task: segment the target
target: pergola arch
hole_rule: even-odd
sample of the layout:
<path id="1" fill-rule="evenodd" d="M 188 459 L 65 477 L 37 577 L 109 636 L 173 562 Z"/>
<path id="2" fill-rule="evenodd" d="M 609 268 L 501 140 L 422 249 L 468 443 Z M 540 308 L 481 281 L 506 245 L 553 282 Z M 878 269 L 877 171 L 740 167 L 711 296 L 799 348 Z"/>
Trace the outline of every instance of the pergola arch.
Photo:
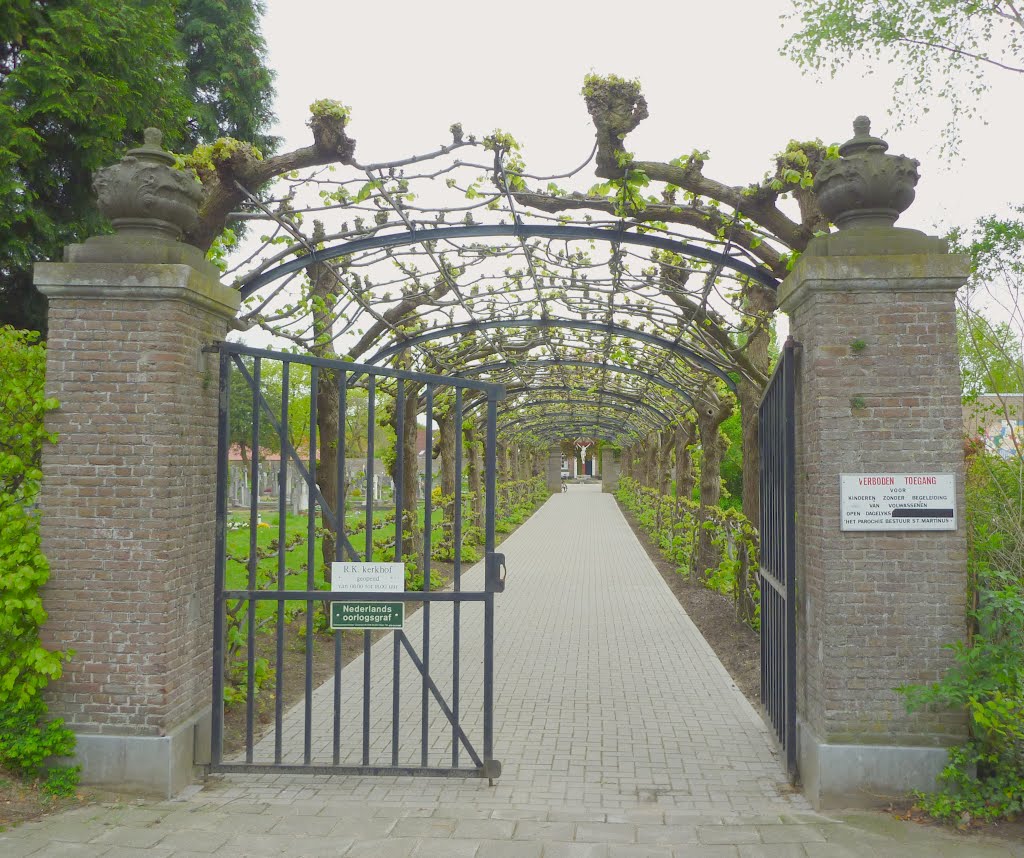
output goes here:
<path id="1" fill-rule="evenodd" d="M 693 257 L 729 268 L 774 290 L 779 283 L 769 271 L 722 252 L 698 245 L 648 233 L 642 234 L 596 227 L 549 225 L 529 225 L 517 220 L 510 224 L 459 226 L 424 228 L 339 242 L 328 247 L 311 251 L 247 278 L 240 289 L 242 299 L 247 298 L 263 287 L 294 272 L 341 257 L 372 250 L 432 241 L 488 237 L 514 237 L 522 241 L 536 237 L 571 240 L 595 240 L 667 250 L 685 257 Z"/>
<path id="2" fill-rule="evenodd" d="M 595 394 L 600 397 L 607 397 L 635 408 L 643 409 L 651 413 L 662 423 L 669 423 L 673 418 L 649 403 L 627 393 L 609 388 L 599 388 Z M 505 388 L 507 397 L 517 396 L 529 393 L 540 393 L 563 392 L 582 395 L 584 391 L 574 391 L 567 385 L 510 386 L 506 384 Z M 583 399 L 578 399 L 568 402 L 553 400 L 562 404 L 573 404 L 583 407 L 600 407 L 599 403 Z M 470 414 L 484 403 L 487 399 L 477 398 L 463 410 L 465 414 Z M 530 408 L 551 402 L 552 400 L 517 402 L 516 407 Z M 499 419 L 510 407 L 507 398 L 504 402 L 504 410 L 499 412 Z"/>
<path id="3" fill-rule="evenodd" d="M 544 437 L 548 439 L 579 434 L 595 435 L 594 430 L 608 430 L 608 435 L 600 434 L 601 440 L 612 440 L 618 437 L 631 437 L 635 440 L 639 440 L 644 436 L 633 425 L 626 421 L 607 416 L 589 421 L 578 419 L 567 419 L 554 415 L 544 415 L 533 418 L 524 418 L 516 427 L 518 431 L 530 432 L 548 426 L 549 432 Z M 504 430 L 514 428 L 509 424 L 505 424 Z M 503 427 L 499 425 L 498 430 L 499 434 L 503 434 Z"/>
<path id="4" fill-rule="evenodd" d="M 710 389 L 737 394 L 744 383 L 760 384 L 767 376 L 767 360 L 747 359 L 747 345 L 765 318 L 741 296 L 749 291 L 772 296 L 781 277 L 776 250 L 765 250 L 766 231 L 738 212 L 724 218 L 716 231 L 691 222 L 641 218 L 642 205 L 605 214 L 551 215 L 515 193 L 502 166 L 510 149 L 494 148 L 494 169 L 474 164 L 469 184 L 453 178 L 465 162 L 411 176 L 403 170 L 366 169 L 364 187 L 321 197 L 340 204 L 309 208 L 336 218 L 330 226 L 305 231 L 263 209 L 281 228 L 277 241 L 286 245 L 257 263 L 241 280 L 240 293 L 260 305 L 249 314 L 259 323 L 290 318 L 296 307 L 286 296 L 289 282 L 299 283 L 310 327 L 292 332 L 296 343 L 311 332 L 317 348 L 334 347 L 335 338 L 350 337 L 347 358 L 371 366 L 390 365 L 437 376 L 484 376 L 520 395 L 510 408 L 526 409 L 529 388 L 539 394 L 555 385 L 586 392 L 594 410 L 623 415 L 643 433 L 670 428 Z M 412 186 L 439 179 L 465 196 L 450 210 L 439 195 L 421 203 Z M 465 223 L 451 226 L 444 218 L 457 210 Z M 483 195 L 473 182 L 495 186 Z M 571 208 L 585 207 L 577 194 Z M 317 181 L 328 186 L 335 180 L 319 176 Z"/>
<path id="5" fill-rule="evenodd" d="M 461 336 L 484 331 L 523 328 L 584 330 L 637 341 L 695 363 L 699 368 L 721 380 L 729 389 L 735 392 L 737 384 L 724 369 L 696 351 L 678 342 L 669 341 L 650 334 L 613 323 L 573 319 L 531 318 L 516 318 L 483 322 L 466 322 L 438 328 L 401 340 L 377 352 L 363 363 L 371 365 L 378 365 L 406 349 L 443 338 Z"/>
<path id="6" fill-rule="evenodd" d="M 568 367 L 600 370 L 639 378 L 670 391 L 677 395 L 690 405 L 694 404 L 692 394 L 661 376 L 631 367 L 617 364 L 567 358 L 522 360 L 514 364 L 510 361 L 500 361 L 478 364 L 455 374 L 461 378 L 493 373 L 497 370 L 518 366 L 526 369 Z"/>
<path id="7" fill-rule="evenodd" d="M 603 422 L 608 423 L 615 423 L 623 427 L 634 429 L 642 436 L 643 432 L 625 417 L 617 417 L 613 414 L 603 414 L 583 415 L 576 412 L 551 412 L 544 413 L 524 414 L 509 420 L 498 422 L 498 431 L 504 433 L 510 429 L 534 424 L 538 422 L 552 422 L 580 429 L 592 424 L 596 425 Z"/>
<path id="8" fill-rule="evenodd" d="M 648 430 L 654 430 L 663 425 L 662 420 L 644 413 L 638 413 L 633 406 L 612 400 L 599 404 L 588 405 L 581 403 L 575 403 L 575 408 L 567 412 L 554 411 L 546 412 L 555 415 L 562 413 L 576 414 L 588 418 L 593 414 L 599 414 L 606 409 L 611 411 L 625 414 L 631 419 L 644 423 Z M 566 409 L 570 405 L 560 400 L 542 399 L 524 406 L 528 408 L 539 408 L 549 406 L 559 406 Z M 499 414 L 499 425 L 513 425 L 519 418 L 503 420 Z"/>

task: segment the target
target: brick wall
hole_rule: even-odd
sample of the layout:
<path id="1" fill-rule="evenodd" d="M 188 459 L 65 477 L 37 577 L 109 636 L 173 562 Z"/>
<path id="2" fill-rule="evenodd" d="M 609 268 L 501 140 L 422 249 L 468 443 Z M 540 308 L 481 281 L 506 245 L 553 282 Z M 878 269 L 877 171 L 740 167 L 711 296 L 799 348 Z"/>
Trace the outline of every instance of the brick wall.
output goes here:
<path id="1" fill-rule="evenodd" d="M 200 347 L 225 336 L 225 320 L 184 300 L 124 298 L 50 297 L 47 395 L 60 399 L 62 407 L 48 416 L 48 427 L 60 435 L 58 443 L 43 454 L 42 543 L 51 565 L 51 578 L 44 595 L 49 618 L 44 630 L 47 645 L 75 650 L 62 679 L 50 688 L 51 713 L 77 732 L 160 735 L 210 704 L 217 393 L 217 361 L 200 366 Z"/>
<path id="2" fill-rule="evenodd" d="M 952 663 L 947 645 L 964 635 L 966 561 L 963 522 L 962 424 L 952 288 L 947 279 L 901 278 L 901 261 L 892 259 L 893 280 L 888 288 L 861 288 L 852 269 L 848 289 L 835 289 L 835 280 L 813 282 L 827 262 L 832 276 L 844 269 L 834 261 L 809 259 L 794 275 L 807 289 L 792 312 L 791 332 L 803 346 L 798 366 L 798 577 L 799 595 L 798 708 L 805 722 L 825 741 L 837 743 L 946 744 L 963 738 L 963 717 L 953 713 L 907 713 L 896 686 L 937 680 Z M 840 532 L 840 473 L 940 472 L 957 474 L 958 532 Z"/>

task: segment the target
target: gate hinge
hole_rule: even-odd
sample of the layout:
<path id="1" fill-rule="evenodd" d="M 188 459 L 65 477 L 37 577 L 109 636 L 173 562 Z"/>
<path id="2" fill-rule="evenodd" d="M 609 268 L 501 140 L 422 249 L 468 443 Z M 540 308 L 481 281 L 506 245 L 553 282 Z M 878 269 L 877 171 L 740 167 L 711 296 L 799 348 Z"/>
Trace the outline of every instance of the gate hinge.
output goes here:
<path id="1" fill-rule="evenodd" d="M 505 582 L 507 571 L 505 564 L 505 555 L 501 553 L 492 553 L 487 554 L 485 558 L 485 576 L 486 590 L 490 592 L 503 592 L 505 589 Z"/>

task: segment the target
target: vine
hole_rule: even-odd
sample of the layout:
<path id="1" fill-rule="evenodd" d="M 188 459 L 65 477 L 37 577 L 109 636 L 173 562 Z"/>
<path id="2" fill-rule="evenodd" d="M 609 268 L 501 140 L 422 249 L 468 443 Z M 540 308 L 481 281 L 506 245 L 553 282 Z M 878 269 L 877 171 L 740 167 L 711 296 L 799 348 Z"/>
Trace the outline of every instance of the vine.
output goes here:
<path id="1" fill-rule="evenodd" d="M 50 758 L 70 756 L 74 749 L 74 736 L 59 719 L 48 721 L 42 693 L 49 682 L 61 676 L 62 664 L 71 654 L 47 650 L 38 633 L 46 617 L 40 592 L 49 575 L 49 567 L 40 545 L 38 513 L 34 509 L 41 478 L 40 462 L 43 445 L 57 440 L 44 426 L 44 414 L 59 404 L 44 396 L 45 352 L 37 334 L 0 326 L 0 364 L 5 368 L 0 381 L 0 766 L 26 778 L 44 777 L 43 789 L 54 794 L 72 794 L 77 783 L 78 767 L 62 768 L 51 766 Z"/>
<path id="2" fill-rule="evenodd" d="M 748 573 L 756 568 L 758 556 L 758 532 L 740 511 L 717 507 L 703 508 L 695 502 L 662 494 L 658 490 L 642 486 L 635 478 L 621 476 L 616 497 L 623 507 L 633 514 L 641 528 L 651 537 L 665 558 L 676 565 L 677 572 L 684 578 L 695 578 L 710 589 L 731 597 L 738 606 L 742 595 L 742 582 L 746 582 L 746 594 L 755 606 L 751 625 L 756 631 L 760 629 L 759 592 L 755 576 Z M 718 564 L 712 568 L 698 569 L 698 538 L 701 528 L 710 531 L 712 544 L 718 549 Z"/>

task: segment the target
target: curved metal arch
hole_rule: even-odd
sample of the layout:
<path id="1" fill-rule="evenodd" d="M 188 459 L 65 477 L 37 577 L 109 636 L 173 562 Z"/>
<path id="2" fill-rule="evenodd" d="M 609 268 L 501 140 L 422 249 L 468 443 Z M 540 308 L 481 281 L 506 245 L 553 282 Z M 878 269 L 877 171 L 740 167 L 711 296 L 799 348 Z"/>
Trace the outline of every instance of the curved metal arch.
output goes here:
<path id="1" fill-rule="evenodd" d="M 627 405 L 614 401 L 608 401 L 601 404 L 568 403 L 563 400 L 546 399 L 530 403 L 523 406 L 525 408 L 548 406 L 579 406 L 566 413 L 573 413 L 583 415 L 588 415 L 592 413 L 600 413 L 604 409 L 631 415 L 645 427 L 651 430 L 656 430 L 668 424 L 659 419 L 653 418 L 649 415 L 638 413 L 631 405 Z M 507 426 L 516 421 L 502 420 L 502 414 L 507 414 L 511 412 L 504 412 L 498 414 L 498 419 Z M 554 415 L 564 412 L 552 411 Z"/>
<path id="2" fill-rule="evenodd" d="M 441 338 L 489 330 L 515 328 L 566 328 L 572 330 L 587 330 L 638 341 L 684 357 L 720 379 L 735 393 L 738 387 L 725 370 L 686 346 L 663 339 L 650 334 L 610 323 L 568 319 L 508 319 L 485 322 L 468 322 L 432 329 L 422 334 L 405 339 L 379 351 L 362 363 L 376 365 L 405 349 Z"/>
<path id="3" fill-rule="evenodd" d="M 510 361 L 499 361 L 483 364 L 455 373 L 455 377 L 466 377 L 478 375 L 499 368 L 510 368 L 516 366 L 527 368 L 540 368 L 566 366 L 607 370 L 624 375 L 639 377 L 675 393 L 682 397 L 690 406 L 694 405 L 692 394 L 664 379 L 651 373 L 641 370 L 616 364 L 605 364 L 591 361 L 572 359 L 552 358 L 554 359 L 534 359 L 514 362 Z"/>
<path id="4" fill-rule="evenodd" d="M 614 423 L 618 427 L 628 434 L 637 434 L 639 438 L 640 429 L 628 421 L 624 419 L 610 415 L 596 415 L 584 417 L 578 414 L 565 414 L 550 413 L 546 414 L 528 414 L 511 421 L 506 421 L 498 425 L 498 433 L 538 424 L 556 424 L 560 426 L 583 427 Z"/>
<path id="5" fill-rule="evenodd" d="M 596 421 L 576 421 L 556 423 L 552 423 L 546 418 L 539 418 L 534 422 L 517 427 L 523 431 L 531 431 L 545 427 L 551 432 L 550 438 L 567 437 L 573 434 L 582 433 L 593 434 L 594 429 L 604 430 L 615 433 L 614 437 L 628 436 L 640 441 L 642 436 L 632 427 L 620 421 L 610 418 L 606 418 Z"/>
<path id="6" fill-rule="evenodd" d="M 639 397 L 630 396 L 623 392 L 603 388 L 598 391 L 599 395 L 605 396 L 649 411 L 667 424 L 673 419 L 663 412 Z M 522 385 L 506 386 L 506 398 L 525 393 L 544 392 L 574 392 L 565 385 L 546 385 L 530 386 Z M 463 408 L 465 413 L 470 413 L 488 400 L 482 397 Z M 595 403 L 584 400 L 574 400 L 566 404 L 596 407 Z M 520 403 L 519 407 L 530 407 L 536 403 Z M 502 405 L 508 406 L 508 402 L 503 400 Z"/>
<path id="7" fill-rule="evenodd" d="M 595 227 L 543 225 L 529 225 L 516 223 L 507 225 L 485 225 L 425 228 L 406 232 L 375 236 L 344 242 L 294 258 L 243 282 L 240 292 L 243 300 L 265 285 L 313 264 L 364 251 L 431 241 L 487 237 L 514 237 L 522 240 L 538 238 L 598 240 L 613 243 L 636 245 L 668 250 L 683 256 L 694 257 L 721 265 L 753 279 L 772 289 L 777 289 L 778 281 L 766 270 L 715 250 L 651 234 L 638 234 Z"/>

